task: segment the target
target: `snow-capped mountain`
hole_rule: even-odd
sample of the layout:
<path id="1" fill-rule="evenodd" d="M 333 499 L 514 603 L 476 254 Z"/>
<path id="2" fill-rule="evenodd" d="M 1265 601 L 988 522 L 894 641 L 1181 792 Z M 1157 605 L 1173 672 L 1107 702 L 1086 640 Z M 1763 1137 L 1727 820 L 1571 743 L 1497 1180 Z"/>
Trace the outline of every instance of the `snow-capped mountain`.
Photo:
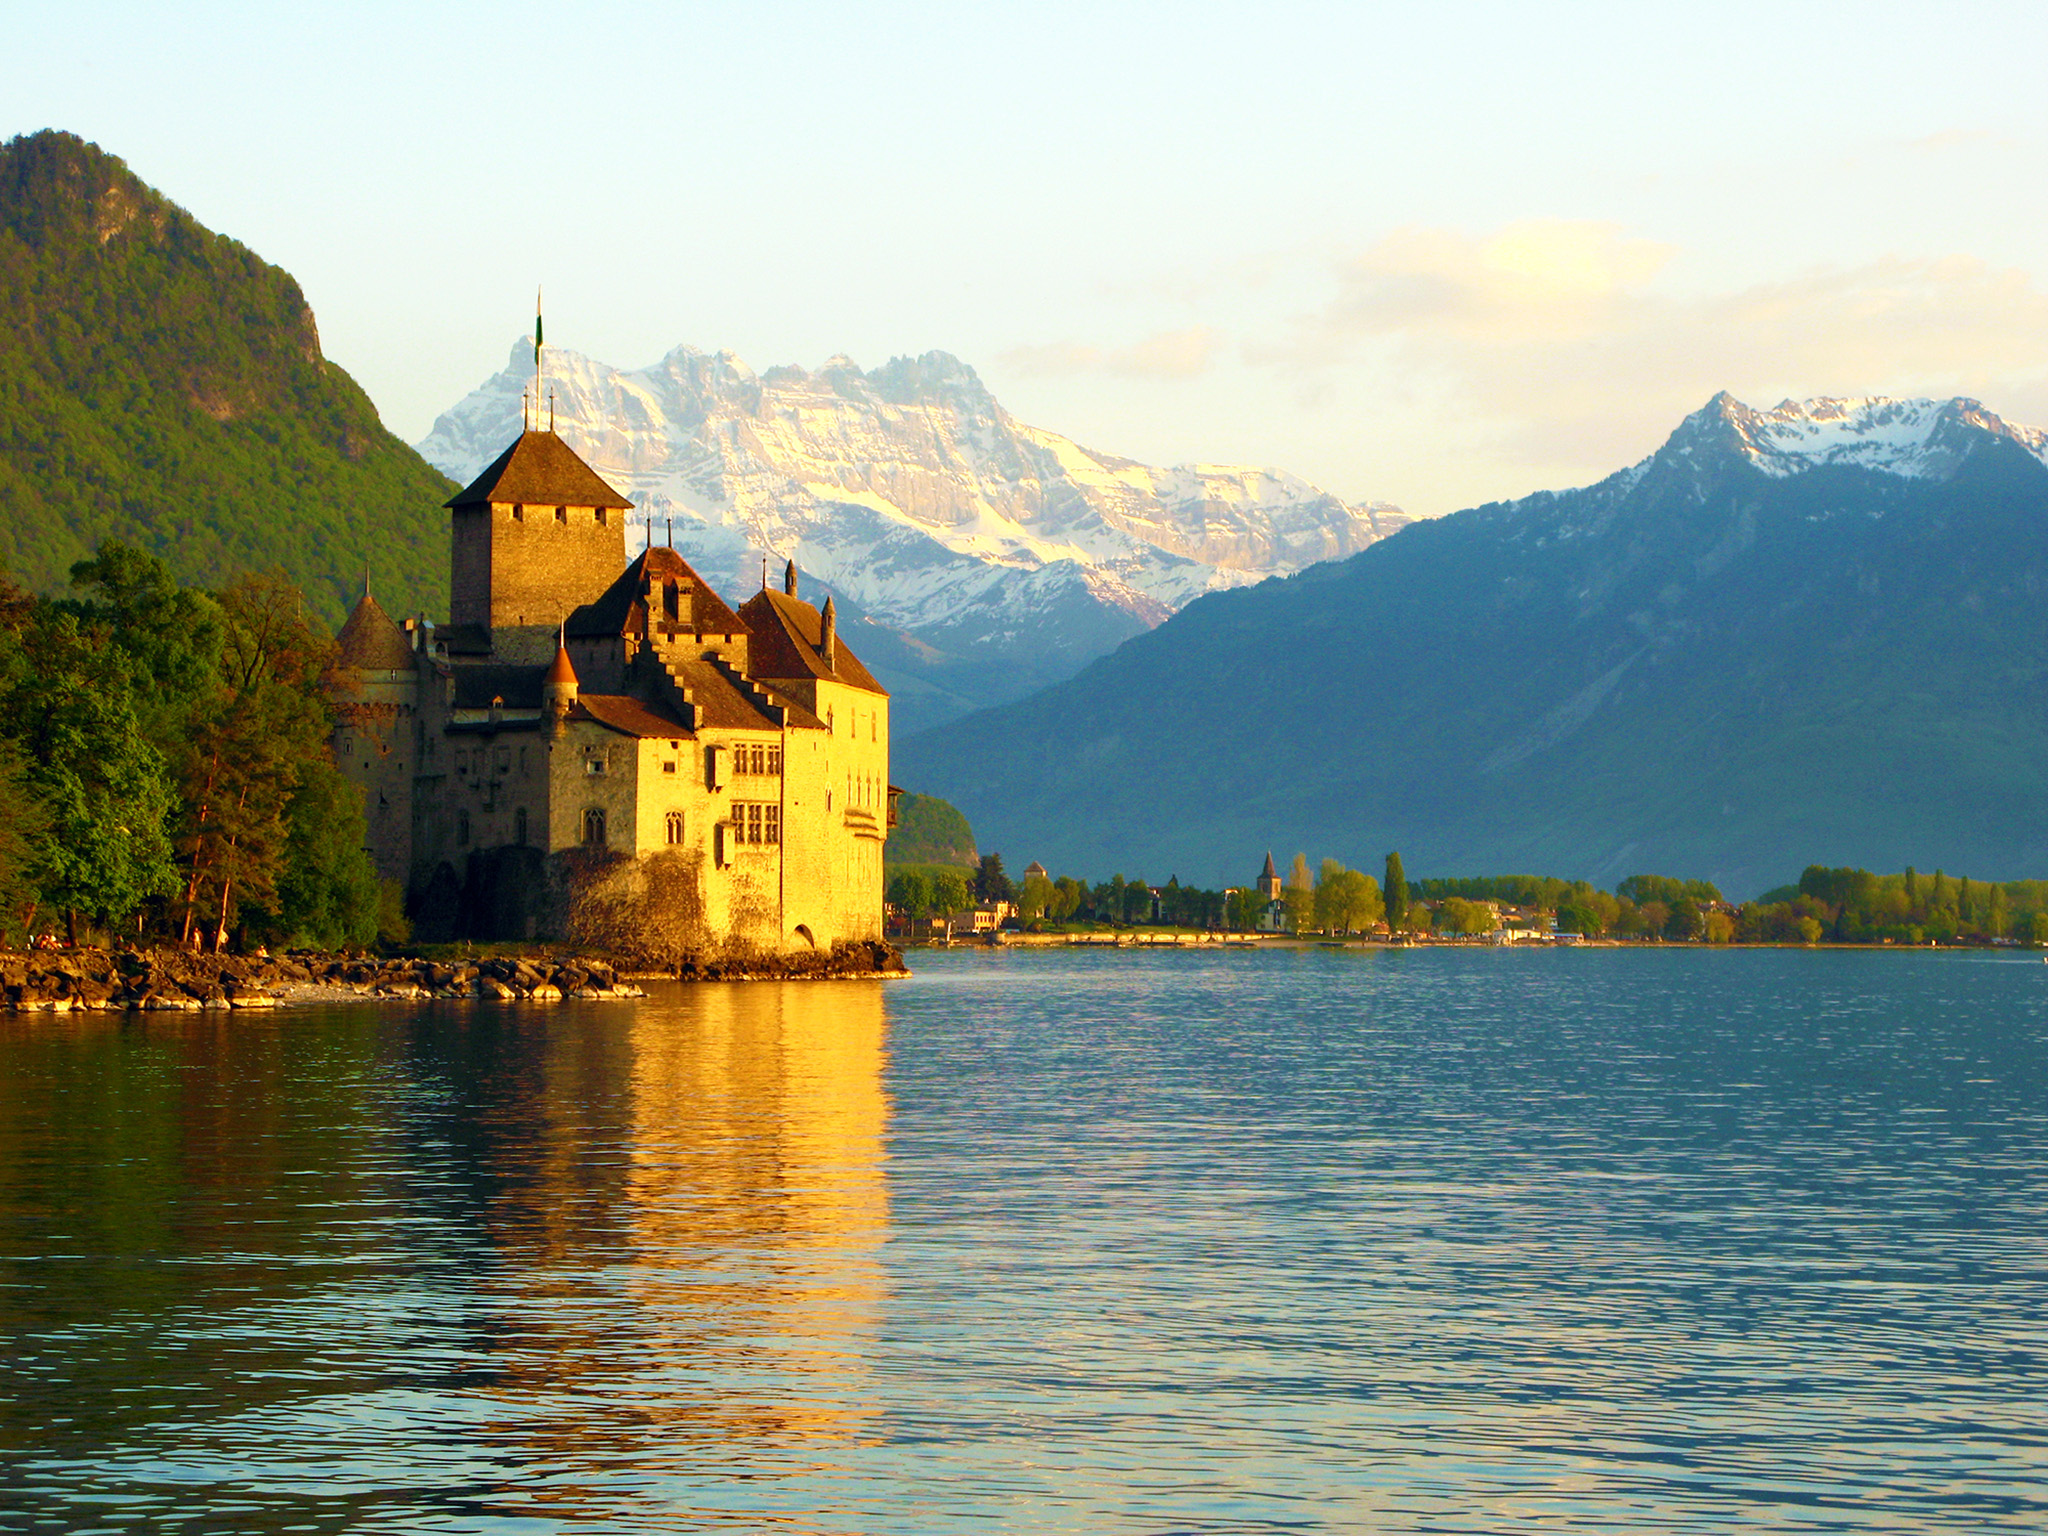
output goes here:
<path id="1" fill-rule="evenodd" d="M 1248 584 L 1353 553 L 1409 520 L 1387 504 L 1353 506 L 1279 470 L 1203 465 L 1158 469 L 1094 451 L 1010 417 L 965 364 L 944 353 L 897 359 L 869 373 L 838 356 L 813 373 L 789 366 L 757 374 L 734 356 L 679 348 L 650 368 L 625 371 L 559 348 L 545 354 L 554 430 L 636 502 L 637 538 L 672 543 L 730 596 L 743 596 L 760 581 L 761 559 L 793 559 L 874 632 L 855 637 L 863 656 L 923 724 L 1061 677 L 1208 591 Z M 507 366 L 442 416 L 417 451 L 460 482 L 472 478 L 519 429 L 531 379 L 531 342 L 518 343 Z"/>
<path id="2" fill-rule="evenodd" d="M 981 845 L 1095 879 L 1116 869 L 1211 884 L 1244 879 L 1268 845 L 1364 866 L 1395 846 L 1411 871 L 1539 870 L 1606 883 L 1646 870 L 1705 877 L 1742 897 L 1795 877 L 1806 863 L 2016 875 L 2048 867 L 2048 604 L 2048 433 L 2008 424 L 1972 400 L 1816 400 L 1757 411 L 1723 394 L 1684 419 L 1649 458 L 1583 488 L 1537 494 L 1434 518 L 1353 557 L 1256 588 L 1209 594 L 1067 683 L 900 744 L 894 772 L 966 813 Z"/>

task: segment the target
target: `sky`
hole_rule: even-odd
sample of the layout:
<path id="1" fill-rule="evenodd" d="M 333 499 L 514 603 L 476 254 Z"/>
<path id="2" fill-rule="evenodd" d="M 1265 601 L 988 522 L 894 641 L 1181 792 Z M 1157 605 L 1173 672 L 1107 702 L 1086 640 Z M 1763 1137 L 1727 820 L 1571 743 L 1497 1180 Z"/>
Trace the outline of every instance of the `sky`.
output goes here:
<path id="1" fill-rule="evenodd" d="M 1421 515 L 1595 479 L 1644 455 L 1721 388 L 1755 405 L 1822 395 L 1973 395 L 2013 421 L 2048 425 L 2048 7 L 2035 4 L 1296 4 L 662 5 L 52 5 L 3 0 L 0 137 L 57 126 L 97 142 L 178 203 L 299 278 L 326 347 L 407 441 L 506 362 L 545 284 L 548 340 L 622 367 L 644 366 L 678 345 L 734 352 L 756 368 L 946 350 L 966 360 L 1017 418 L 1142 462 L 1273 464 L 1353 501 L 1389 501 Z"/>

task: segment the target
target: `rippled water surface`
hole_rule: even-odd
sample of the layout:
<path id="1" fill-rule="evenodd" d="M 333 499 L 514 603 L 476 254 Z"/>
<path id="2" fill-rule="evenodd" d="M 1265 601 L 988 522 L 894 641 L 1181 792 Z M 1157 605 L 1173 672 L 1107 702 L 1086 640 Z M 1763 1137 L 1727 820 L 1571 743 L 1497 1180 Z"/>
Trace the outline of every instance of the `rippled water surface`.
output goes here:
<path id="1" fill-rule="evenodd" d="M 676 987 L 641 1004 L 367 1006 L 266 1016 L 0 1020 L 0 1530 L 1410 1531 L 2043 1530 L 2048 1515 L 2048 966 L 1976 957 L 1784 952 L 1308 952 L 1281 954 L 935 953 L 909 982 Z"/>

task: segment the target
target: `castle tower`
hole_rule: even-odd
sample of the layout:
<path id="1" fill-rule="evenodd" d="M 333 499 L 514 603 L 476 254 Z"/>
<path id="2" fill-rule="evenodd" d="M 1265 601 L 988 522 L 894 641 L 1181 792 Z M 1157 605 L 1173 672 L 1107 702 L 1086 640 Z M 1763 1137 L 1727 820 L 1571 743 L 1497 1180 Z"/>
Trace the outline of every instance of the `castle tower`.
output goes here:
<path id="1" fill-rule="evenodd" d="M 1282 899 L 1283 882 L 1277 871 L 1270 850 L 1266 856 L 1264 866 L 1254 888 L 1268 904 Z"/>
<path id="2" fill-rule="evenodd" d="M 546 664 L 555 652 L 559 627 L 572 611 L 602 596 L 625 564 L 624 514 L 632 505 L 551 431 L 526 430 L 473 483 L 445 504 L 451 512 L 451 596 L 449 650 L 506 662 Z"/>
<path id="3" fill-rule="evenodd" d="M 370 852 L 381 877 L 403 882 L 409 869 L 414 775 L 417 769 L 418 660 L 411 641 L 369 593 L 367 582 L 362 596 L 338 635 L 334 663 L 324 679 L 336 712 L 331 744 L 337 767 L 363 791 Z"/>

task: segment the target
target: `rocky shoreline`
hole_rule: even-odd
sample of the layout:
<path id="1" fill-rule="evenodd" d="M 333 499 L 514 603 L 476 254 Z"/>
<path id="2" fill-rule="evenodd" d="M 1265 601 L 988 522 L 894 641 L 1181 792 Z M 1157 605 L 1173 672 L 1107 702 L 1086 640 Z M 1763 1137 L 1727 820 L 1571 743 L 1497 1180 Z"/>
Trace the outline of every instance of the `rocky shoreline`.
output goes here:
<path id="1" fill-rule="evenodd" d="M 642 997 L 641 979 L 717 981 L 874 978 L 907 975 L 900 952 L 883 943 L 852 943 L 818 954 L 687 958 L 671 970 L 625 969 L 612 961 L 578 955 L 437 959 L 296 953 L 278 956 L 209 955 L 174 949 L 108 951 L 91 949 L 0 953 L 0 1008 L 14 1012 L 233 1010 L 348 1000 L 480 999 L 539 1002 Z"/>

